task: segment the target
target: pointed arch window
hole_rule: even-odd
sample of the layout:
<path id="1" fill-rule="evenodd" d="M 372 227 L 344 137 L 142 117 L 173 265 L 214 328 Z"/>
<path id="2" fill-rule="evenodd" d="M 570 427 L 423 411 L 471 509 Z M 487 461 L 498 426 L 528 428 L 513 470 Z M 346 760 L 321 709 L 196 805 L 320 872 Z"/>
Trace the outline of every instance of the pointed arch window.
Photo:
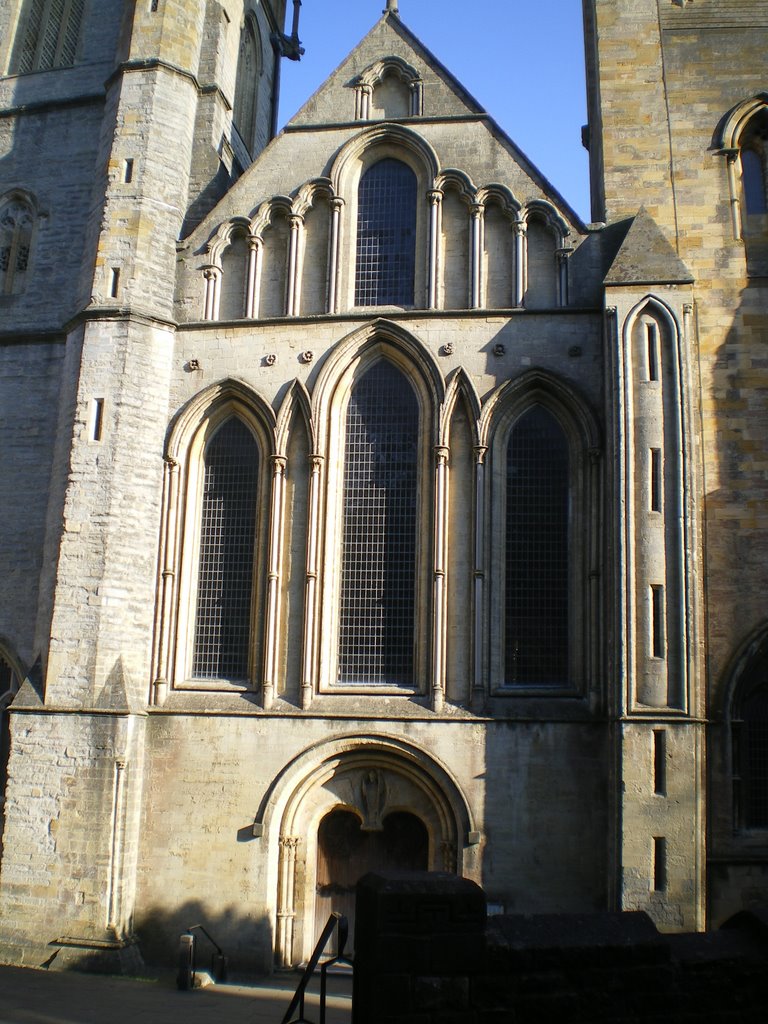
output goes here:
<path id="1" fill-rule="evenodd" d="M 418 496 L 419 403 L 406 374 L 383 358 L 372 365 L 353 385 L 347 407 L 345 429 L 345 460 L 342 507 L 342 540 L 337 683 L 341 685 L 414 686 Z"/>
<path id="2" fill-rule="evenodd" d="M 737 688 L 731 715 L 732 729 L 734 805 L 736 828 L 768 830 L 768 645 L 764 642 L 747 667 Z"/>
<path id="3" fill-rule="evenodd" d="M 259 446 L 250 430 L 238 417 L 232 416 L 220 426 L 206 444 L 203 457 L 203 473 L 191 675 L 196 679 L 224 679 L 232 681 L 246 681 L 251 677 L 250 653 L 251 647 L 255 553 L 260 464 Z"/>
<path id="4" fill-rule="evenodd" d="M 259 30 L 254 18 L 248 15 L 241 31 L 233 112 L 233 120 L 242 140 L 252 155 L 255 148 L 259 90 L 259 82 L 262 71 L 261 42 Z"/>
<path id="5" fill-rule="evenodd" d="M 540 405 L 534 405 L 517 420 L 510 433 L 506 451 L 505 480 L 506 513 L 505 518 L 504 681 L 507 686 L 564 685 L 569 679 L 569 509 L 570 474 L 568 441 L 562 428 L 552 413 Z"/>
<path id="6" fill-rule="evenodd" d="M 355 302 L 357 306 L 379 306 L 384 305 L 413 306 L 415 290 L 417 178 L 412 169 L 401 161 L 387 157 L 372 165 L 361 177 L 358 190 Z"/>
<path id="7" fill-rule="evenodd" d="M 30 204 L 23 198 L 17 195 L 6 199 L 0 203 L 0 296 L 7 296 L 21 293 L 24 289 L 29 263 L 34 223 L 34 212 Z"/>
<path id="8" fill-rule="evenodd" d="M 21 74 L 70 66 L 74 64 L 86 0 L 27 0 L 21 47 L 14 65 L 15 72 Z"/>
<path id="9" fill-rule="evenodd" d="M 741 156 L 742 180 L 745 212 L 747 217 L 756 215 L 763 216 L 768 211 L 766 191 L 765 160 L 765 152 L 760 149 L 750 147 L 742 150 Z"/>

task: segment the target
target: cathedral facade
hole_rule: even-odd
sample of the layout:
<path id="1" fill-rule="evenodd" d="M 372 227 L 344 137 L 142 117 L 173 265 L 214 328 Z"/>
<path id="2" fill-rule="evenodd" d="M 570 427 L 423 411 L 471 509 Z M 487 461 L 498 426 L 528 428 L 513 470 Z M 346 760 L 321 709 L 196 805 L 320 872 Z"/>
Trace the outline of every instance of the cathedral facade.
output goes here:
<path id="1" fill-rule="evenodd" d="M 393 0 L 360 44 L 277 136 L 275 132 L 281 61 L 299 58 L 298 9 L 277 0 L 15 0 L 0 11 L 0 752 L 0 958 L 32 965 L 139 949 L 151 961 L 173 958 L 178 933 L 203 920 L 236 964 L 264 971 L 305 961 L 331 909 L 351 911 L 354 882 L 369 869 L 453 871 L 480 882 L 496 912 L 646 910 L 663 930 L 700 931 L 768 898 L 768 430 L 768 116 L 766 0 L 584 0 L 593 222 L 587 225 L 408 27 Z"/>

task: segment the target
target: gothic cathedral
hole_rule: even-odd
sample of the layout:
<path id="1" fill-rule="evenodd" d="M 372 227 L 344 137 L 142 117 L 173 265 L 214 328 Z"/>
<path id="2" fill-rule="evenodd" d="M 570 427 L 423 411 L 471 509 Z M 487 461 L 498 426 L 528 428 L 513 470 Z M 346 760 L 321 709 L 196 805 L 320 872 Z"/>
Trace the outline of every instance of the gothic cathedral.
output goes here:
<path id="1" fill-rule="evenodd" d="M 30 964 L 135 951 L 154 963 L 174 956 L 178 934 L 194 919 L 207 923 L 237 965 L 265 971 L 305 960 L 330 909 L 350 909 L 355 880 L 368 869 L 427 869 L 458 873 L 480 882 L 496 910 L 531 913 L 645 909 L 662 930 L 699 931 L 768 898 L 768 2 L 751 0 L 584 0 L 593 223 L 585 224 L 408 26 L 394 0 L 351 54 L 278 135 L 275 116 L 282 62 L 300 57 L 298 0 L 6 0 L 0 11 L 0 960 Z"/>

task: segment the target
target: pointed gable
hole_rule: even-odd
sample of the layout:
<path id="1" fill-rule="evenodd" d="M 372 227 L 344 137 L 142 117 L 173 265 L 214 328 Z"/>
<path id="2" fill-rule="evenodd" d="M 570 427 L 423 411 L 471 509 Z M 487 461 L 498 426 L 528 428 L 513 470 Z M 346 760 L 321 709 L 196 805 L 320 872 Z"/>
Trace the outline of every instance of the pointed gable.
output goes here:
<path id="1" fill-rule="evenodd" d="M 655 221 L 642 206 L 633 221 L 612 263 L 605 280 L 606 285 L 664 284 L 692 282 L 693 277 Z"/>

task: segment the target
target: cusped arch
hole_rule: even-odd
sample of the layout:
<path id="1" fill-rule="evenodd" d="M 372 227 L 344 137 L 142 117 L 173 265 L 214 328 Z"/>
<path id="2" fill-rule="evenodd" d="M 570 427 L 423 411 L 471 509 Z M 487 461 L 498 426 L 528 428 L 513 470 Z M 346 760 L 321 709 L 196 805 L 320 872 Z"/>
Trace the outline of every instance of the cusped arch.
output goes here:
<path id="1" fill-rule="evenodd" d="M 418 71 L 401 57 L 392 55 L 381 59 L 368 66 L 358 77 L 357 84 L 374 87 L 385 77 L 392 74 L 396 75 L 400 80 L 409 85 L 421 81 L 421 77 Z"/>
<path id="2" fill-rule="evenodd" d="M 256 238 L 262 238 L 264 231 L 272 225 L 276 214 L 289 218 L 293 212 L 293 201 L 290 196 L 282 195 L 276 195 L 260 204 L 255 213 L 249 222 L 249 230 Z"/>
<path id="3" fill-rule="evenodd" d="M 541 219 L 556 236 L 561 247 L 570 233 L 569 227 L 552 204 L 545 200 L 535 200 L 526 204 L 520 211 L 520 218 L 527 226 L 532 220 Z"/>
<path id="4" fill-rule="evenodd" d="M 477 202 L 485 206 L 495 203 L 512 219 L 516 220 L 520 218 L 521 204 L 507 186 L 496 183 L 491 183 L 478 189 L 476 198 Z"/>
<path id="5" fill-rule="evenodd" d="M 382 150 L 384 155 L 407 158 L 422 179 L 426 179 L 431 186 L 439 172 L 439 162 L 436 152 L 427 140 L 412 129 L 403 125 L 384 122 L 365 129 L 345 144 L 335 158 L 330 175 L 335 194 L 339 196 L 348 195 L 362 168 L 373 162 L 378 150 Z"/>
<path id="6" fill-rule="evenodd" d="M 304 217 L 315 204 L 318 198 L 330 199 L 334 198 L 333 184 L 329 178 L 321 177 L 305 182 L 297 191 L 291 207 L 291 212 L 296 215 Z"/>
<path id="7" fill-rule="evenodd" d="M 237 234 L 246 235 L 250 232 L 250 223 L 247 217 L 236 216 L 220 224 L 215 233 L 208 243 L 208 253 L 210 257 L 210 265 L 215 266 L 221 269 L 223 254 Z"/>
<path id="8" fill-rule="evenodd" d="M 211 385 L 189 400 L 172 421 L 166 444 L 165 457 L 172 462 L 179 462 L 184 456 L 201 427 L 206 424 L 216 425 L 234 412 L 254 428 L 254 424 L 265 446 L 264 456 L 269 457 L 275 454 L 276 419 L 272 406 L 244 381 L 230 378 Z"/>
<path id="9" fill-rule="evenodd" d="M 500 425 L 511 416 L 517 418 L 534 405 L 538 404 L 549 410 L 570 435 L 571 439 L 587 449 L 598 449 L 600 445 L 600 432 L 597 419 L 585 398 L 576 391 L 571 384 L 546 371 L 533 369 L 496 389 L 483 406 L 480 422 L 480 445 L 488 446 Z"/>
<path id="10" fill-rule="evenodd" d="M 464 202 L 469 206 L 477 201 L 477 190 L 470 176 L 463 171 L 455 168 L 449 168 L 441 172 L 435 179 L 435 189 L 443 192 L 450 190 L 457 192 Z"/>
<path id="11" fill-rule="evenodd" d="M 735 150 L 739 148 L 742 134 L 754 116 L 764 110 L 768 110 L 768 92 L 760 92 L 754 96 L 744 100 L 732 107 L 723 117 L 717 127 L 713 136 L 711 148 L 717 152 L 726 152 Z"/>
<path id="12" fill-rule="evenodd" d="M 336 345 L 324 361 L 312 393 L 312 409 L 317 431 L 318 450 L 322 450 L 326 444 L 330 413 L 337 388 L 353 369 L 382 357 L 391 359 L 410 377 L 419 383 L 420 400 L 430 407 L 423 410 L 435 434 L 436 412 L 444 402 L 445 386 L 441 372 L 435 359 L 426 347 L 413 335 L 398 324 L 384 319 L 378 319 L 357 329 Z"/>

